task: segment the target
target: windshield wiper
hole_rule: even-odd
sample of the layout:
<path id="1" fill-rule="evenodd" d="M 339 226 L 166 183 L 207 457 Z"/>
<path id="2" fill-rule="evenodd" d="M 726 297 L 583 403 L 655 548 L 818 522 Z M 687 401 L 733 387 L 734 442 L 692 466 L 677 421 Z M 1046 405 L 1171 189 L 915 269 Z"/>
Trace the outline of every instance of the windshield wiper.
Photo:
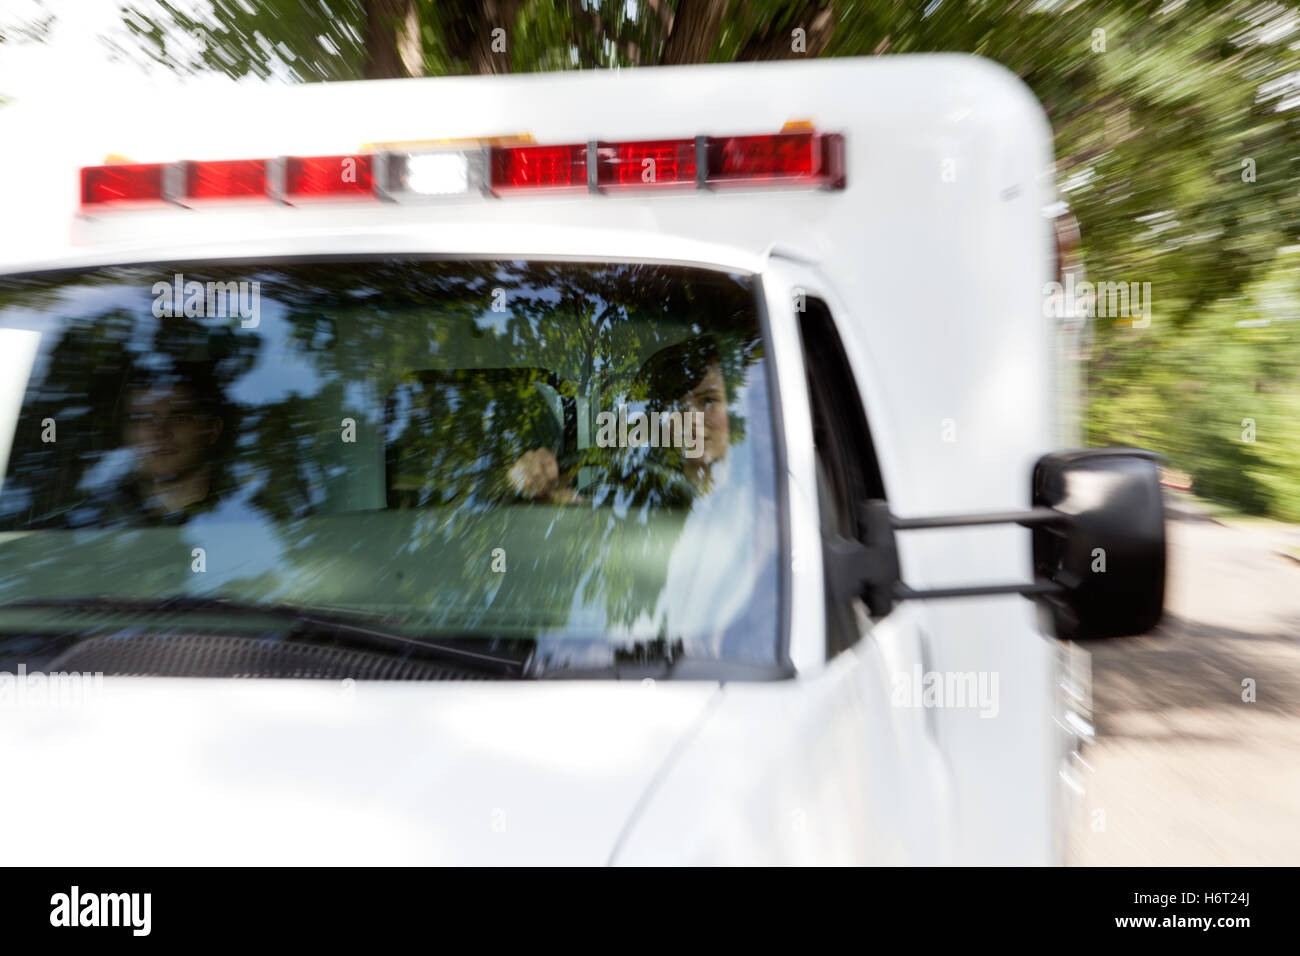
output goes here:
<path id="1" fill-rule="evenodd" d="M 22 599 L 0 603 L 0 610 L 43 609 L 77 610 L 91 612 L 151 614 L 210 612 L 245 617 L 268 617 L 286 620 L 294 624 L 291 633 L 312 638 L 332 636 L 357 644 L 390 652 L 406 651 L 463 667 L 504 677 L 519 678 L 525 677 L 532 654 L 517 656 L 487 653 L 436 641 L 422 640 L 385 629 L 383 619 L 332 609 L 281 602 L 270 604 L 191 596 L 174 596 L 158 599 L 91 597 L 44 599 Z"/>

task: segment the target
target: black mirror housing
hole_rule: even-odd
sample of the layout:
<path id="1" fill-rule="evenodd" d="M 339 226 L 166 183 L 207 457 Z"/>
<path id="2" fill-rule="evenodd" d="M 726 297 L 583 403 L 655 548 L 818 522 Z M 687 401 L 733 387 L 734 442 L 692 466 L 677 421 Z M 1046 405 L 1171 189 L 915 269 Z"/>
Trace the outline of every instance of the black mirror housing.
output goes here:
<path id="1" fill-rule="evenodd" d="M 1062 516 L 1062 521 L 1045 523 L 1033 529 L 1033 562 L 1036 581 L 1058 585 L 1060 590 L 1038 597 L 1054 619 L 1056 635 L 1064 640 L 1138 635 L 1151 629 L 1162 617 L 1166 570 L 1166 543 L 1163 503 L 1156 454 L 1134 448 L 1097 448 L 1048 454 L 1039 459 L 1033 473 L 1032 498 L 1035 507 L 1048 507 Z"/>

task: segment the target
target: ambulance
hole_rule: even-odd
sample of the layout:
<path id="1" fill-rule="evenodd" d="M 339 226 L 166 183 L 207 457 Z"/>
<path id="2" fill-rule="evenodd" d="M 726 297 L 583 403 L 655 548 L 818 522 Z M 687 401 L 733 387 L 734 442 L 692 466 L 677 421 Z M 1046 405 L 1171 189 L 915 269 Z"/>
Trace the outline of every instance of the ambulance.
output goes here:
<path id="1" fill-rule="evenodd" d="M 51 864 L 1053 865 L 1064 862 L 1090 725 L 1085 642 L 1144 633 L 1161 617 L 1166 547 L 1156 459 L 1140 449 L 1080 449 L 1075 328 L 1043 307 L 1056 271 L 1052 134 L 1040 104 L 1011 72 L 975 57 L 940 55 L 331 84 L 185 93 L 119 105 L 111 121 L 133 152 L 68 171 L 67 247 L 0 264 L 0 761 L 24 771 L 0 793 L 8 862 Z"/>

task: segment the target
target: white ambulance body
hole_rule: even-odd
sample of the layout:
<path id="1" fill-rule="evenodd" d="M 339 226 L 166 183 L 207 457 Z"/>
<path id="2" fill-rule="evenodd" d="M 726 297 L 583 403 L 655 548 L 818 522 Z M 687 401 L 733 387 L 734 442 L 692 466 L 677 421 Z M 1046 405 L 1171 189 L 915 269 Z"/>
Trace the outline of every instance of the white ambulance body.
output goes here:
<path id="1" fill-rule="evenodd" d="M 836 379 L 835 417 L 852 422 L 859 407 L 892 516 L 1028 512 L 1036 461 L 1079 440 L 1058 388 L 1062 363 L 1057 321 L 1043 316 L 1044 285 L 1052 280 L 1052 135 L 1041 108 L 1016 77 L 989 62 L 957 55 L 314 85 L 139 103 L 116 118 L 125 143 L 161 127 L 154 154 L 132 153 L 134 163 L 357 154 L 364 146 L 397 154 L 439 146 L 469 155 L 466 195 L 378 202 L 123 208 L 80 216 L 66 251 L 0 265 L 0 281 L 21 274 L 145 263 L 415 254 L 437 258 L 667 263 L 752 275 L 761 283 L 782 476 L 781 680 L 720 673 L 691 679 L 411 682 L 258 680 L 107 676 L 93 699 L 78 707 L 10 707 L 0 726 L 0 761 L 23 771 L 0 796 L 4 817 L 24 823 L 5 838 L 10 862 L 65 864 L 385 863 L 760 864 L 1050 864 L 1062 862 L 1073 746 L 1086 718 L 1065 695 L 1067 654 L 1043 611 L 1019 592 L 907 601 L 918 590 L 1035 581 L 1029 531 L 1005 523 L 900 532 L 893 605 L 876 614 L 854 597 L 855 640 L 845 649 L 829 641 L 827 499 L 814 445 L 817 378 L 838 361 L 800 336 L 808 300 L 832 319 L 855 390 Z M 494 195 L 477 187 L 476 141 L 523 136 L 540 145 L 778 134 L 790 124 L 843 138 L 840 188 L 701 188 Z M 11 359 L 1 394 L 0 426 L 12 433 L 23 388 Z M 964 701 L 945 696 L 944 679 L 977 693 Z"/>

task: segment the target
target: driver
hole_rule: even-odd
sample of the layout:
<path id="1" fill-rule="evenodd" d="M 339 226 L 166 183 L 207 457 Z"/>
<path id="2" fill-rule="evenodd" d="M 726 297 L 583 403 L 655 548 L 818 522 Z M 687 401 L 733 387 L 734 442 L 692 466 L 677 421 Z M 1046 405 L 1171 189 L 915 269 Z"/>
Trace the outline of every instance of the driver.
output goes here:
<path id="1" fill-rule="evenodd" d="M 179 369 L 178 375 L 152 381 L 136 380 L 127 386 L 124 395 L 123 447 L 131 451 L 132 471 L 113 491 L 105 508 L 107 518 L 124 519 L 132 523 L 157 524 L 180 524 L 196 513 L 212 508 L 219 494 L 215 447 L 226 431 L 224 404 L 216 380 L 201 367 Z"/>

